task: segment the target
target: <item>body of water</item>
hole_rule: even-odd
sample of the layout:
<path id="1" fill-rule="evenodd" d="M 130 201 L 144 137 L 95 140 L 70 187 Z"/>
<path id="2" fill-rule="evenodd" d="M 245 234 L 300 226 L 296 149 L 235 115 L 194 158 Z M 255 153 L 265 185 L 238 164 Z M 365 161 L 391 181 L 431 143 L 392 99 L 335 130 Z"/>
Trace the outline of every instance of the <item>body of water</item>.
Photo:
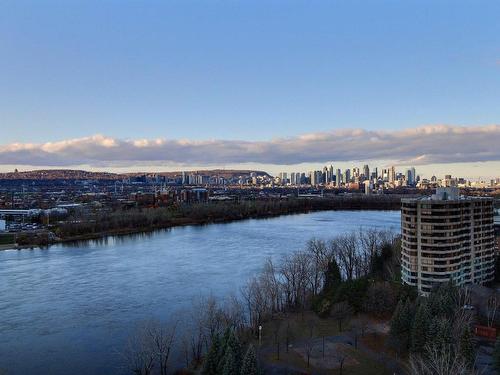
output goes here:
<path id="1" fill-rule="evenodd" d="M 400 230 L 400 211 L 327 211 L 265 219 L 245 220 L 231 223 L 181 227 L 145 234 L 106 238 L 102 240 L 71 244 L 58 244 L 46 249 L 0 251 L 0 369 L 7 370 L 9 375 L 28 374 L 120 374 L 121 359 L 119 353 L 132 329 L 138 322 L 151 318 L 165 319 L 174 312 L 189 308 L 193 300 L 202 295 L 224 296 L 239 289 L 251 276 L 258 272 L 267 256 L 277 260 L 283 255 L 302 248 L 310 238 L 329 239 L 338 234 L 364 228 Z"/>

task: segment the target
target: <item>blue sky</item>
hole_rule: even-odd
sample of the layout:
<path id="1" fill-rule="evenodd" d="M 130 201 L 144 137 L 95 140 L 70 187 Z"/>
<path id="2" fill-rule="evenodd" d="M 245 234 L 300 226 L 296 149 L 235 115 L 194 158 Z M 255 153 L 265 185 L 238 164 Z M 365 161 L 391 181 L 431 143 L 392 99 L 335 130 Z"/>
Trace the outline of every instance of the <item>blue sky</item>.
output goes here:
<path id="1" fill-rule="evenodd" d="M 92 136 L 98 134 L 121 139 L 166 139 L 263 141 L 305 134 L 359 128 L 369 131 L 395 131 L 432 124 L 473 127 L 498 124 L 500 115 L 500 1 L 91 1 L 0 1 L 0 146 L 15 143 L 40 143 Z"/>

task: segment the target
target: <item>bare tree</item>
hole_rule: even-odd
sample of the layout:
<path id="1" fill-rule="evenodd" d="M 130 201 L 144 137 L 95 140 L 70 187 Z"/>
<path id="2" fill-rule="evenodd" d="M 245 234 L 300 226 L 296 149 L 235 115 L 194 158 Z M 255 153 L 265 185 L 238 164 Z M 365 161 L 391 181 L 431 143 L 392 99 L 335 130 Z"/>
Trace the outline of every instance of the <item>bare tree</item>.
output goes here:
<path id="1" fill-rule="evenodd" d="M 298 252 L 284 257 L 280 269 L 280 278 L 281 278 L 286 301 L 287 307 L 292 308 L 300 307 L 304 308 L 305 307 L 307 295 L 310 290 L 308 287 L 311 279 L 311 269 L 308 254 L 304 252 Z"/>
<path id="2" fill-rule="evenodd" d="M 488 327 L 492 327 L 494 322 L 495 322 L 496 316 L 498 309 L 500 300 L 497 297 L 496 293 L 494 293 L 488 298 L 487 305 L 487 323 Z"/>
<path id="3" fill-rule="evenodd" d="M 280 358 L 280 350 L 281 332 L 282 320 L 278 318 L 274 320 L 272 327 L 272 331 L 274 339 L 274 343 L 276 346 L 276 359 L 279 360 Z"/>
<path id="4" fill-rule="evenodd" d="M 342 302 L 340 302 L 333 305 L 331 314 L 333 318 L 337 320 L 339 332 L 343 331 L 342 330 L 342 323 L 353 315 L 353 311 L 350 305 L 345 301 Z"/>
<path id="5" fill-rule="evenodd" d="M 359 260 L 359 255 L 356 234 L 354 233 L 341 235 L 330 241 L 330 249 L 335 258 L 344 277 L 348 280 L 355 278 L 360 263 Z"/>
<path id="6" fill-rule="evenodd" d="M 338 343 L 335 349 L 334 357 L 339 365 L 339 375 L 342 375 L 345 362 L 348 357 L 348 356 L 343 347 L 342 349 Z"/>
<path id="7" fill-rule="evenodd" d="M 374 229 L 366 229 L 360 228 L 358 236 L 359 240 L 359 260 L 360 268 L 359 273 L 364 276 L 369 274 L 371 265 L 375 257 L 379 253 L 382 237 L 381 232 Z"/>
<path id="8" fill-rule="evenodd" d="M 241 293 L 245 302 L 249 319 L 251 329 L 256 334 L 259 325 L 269 309 L 265 290 L 261 284 L 258 278 L 254 277 L 253 276 L 241 290 Z"/>
<path id="9" fill-rule="evenodd" d="M 137 338 L 137 342 L 135 339 L 129 341 L 125 350 L 124 355 L 126 363 L 128 370 L 137 375 L 150 375 L 154 366 L 154 355 L 153 351 L 149 348 L 145 347 L 145 343 L 141 342 L 142 339 Z"/>
<path id="10" fill-rule="evenodd" d="M 321 240 L 311 239 L 307 244 L 306 249 L 306 253 L 310 254 L 311 260 L 311 275 L 310 279 L 311 285 L 311 291 L 313 295 L 318 294 L 322 290 L 324 282 L 324 276 L 327 269 L 330 258 L 330 253 L 325 242 Z"/>
<path id="11" fill-rule="evenodd" d="M 157 360 L 161 358 L 161 363 L 168 363 L 168 355 L 163 351 L 160 358 L 156 340 L 160 327 L 159 323 L 152 321 L 148 321 L 142 323 L 137 326 L 133 334 L 130 336 L 123 354 L 126 366 L 128 370 L 137 375 L 150 375 L 154 367 Z M 175 327 L 171 332 L 172 340 L 175 331 Z M 166 362 L 162 361 L 166 358 Z"/>
<path id="12" fill-rule="evenodd" d="M 268 297 L 268 302 L 270 305 L 271 313 L 279 312 L 282 308 L 282 300 L 281 285 L 277 277 L 277 272 L 271 258 L 268 258 L 265 263 L 264 267 L 259 280 L 265 291 L 267 291 Z"/>
<path id="13" fill-rule="evenodd" d="M 316 326 L 316 322 L 312 319 L 308 319 L 307 324 L 309 331 L 309 335 L 305 342 L 305 351 L 307 359 L 307 366 L 309 369 L 310 365 L 310 359 L 312 355 L 314 348 L 315 344 L 314 335 L 314 331 Z"/>
<path id="14" fill-rule="evenodd" d="M 223 320 L 223 325 L 226 327 L 234 328 L 237 332 L 241 332 L 245 328 L 247 321 L 245 313 L 244 306 L 241 300 L 234 294 L 230 294 L 226 300 L 222 310 Z"/>
<path id="15" fill-rule="evenodd" d="M 456 355 L 454 348 L 450 345 L 440 348 L 433 346 L 427 346 L 425 357 L 412 355 L 410 358 L 408 371 L 410 375 L 473 375 L 478 373 L 475 370 L 470 368 L 461 356 Z"/>
<path id="16" fill-rule="evenodd" d="M 177 326 L 177 322 L 166 325 L 154 321 L 147 326 L 147 334 L 152 345 L 152 348 L 155 354 L 160 372 L 161 375 L 167 375 L 168 363 L 173 347 Z"/>

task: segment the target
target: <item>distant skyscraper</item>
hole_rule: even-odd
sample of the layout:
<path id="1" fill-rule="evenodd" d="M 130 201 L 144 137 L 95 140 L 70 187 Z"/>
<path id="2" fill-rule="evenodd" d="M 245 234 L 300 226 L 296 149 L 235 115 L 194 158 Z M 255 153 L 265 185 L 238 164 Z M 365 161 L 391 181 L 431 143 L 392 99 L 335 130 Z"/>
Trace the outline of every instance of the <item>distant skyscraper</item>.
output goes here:
<path id="1" fill-rule="evenodd" d="M 344 176 L 343 180 L 345 184 L 349 183 L 351 180 L 351 176 L 350 169 L 346 169 L 344 172 Z"/>
<path id="2" fill-rule="evenodd" d="M 393 166 L 389 168 L 388 174 L 388 178 L 391 183 L 395 182 L 396 178 L 396 174 L 395 167 Z"/>
<path id="3" fill-rule="evenodd" d="M 406 176 L 405 176 L 407 183 L 408 186 L 414 186 L 416 181 L 416 177 L 415 174 L 416 174 L 414 166 L 406 171 Z"/>
<path id="4" fill-rule="evenodd" d="M 360 174 L 360 171 L 358 167 L 354 167 L 352 171 L 352 174 L 353 178 L 359 178 Z"/>
<path id="5" fill-rule="evenodd" d="M 368 167 L 368 165 L 364 165 L 363 170 L 363 174 L 365 178 L 366 179 L 370 179 L 369 165 Z"/>
<path id="6" fill-rule="evenodd" d="M 339 187 L 340 187 L 342 182 L 341 179 L 342 174 L 341 169 L 337 169 L 336 172 L 336 186 Z"/>

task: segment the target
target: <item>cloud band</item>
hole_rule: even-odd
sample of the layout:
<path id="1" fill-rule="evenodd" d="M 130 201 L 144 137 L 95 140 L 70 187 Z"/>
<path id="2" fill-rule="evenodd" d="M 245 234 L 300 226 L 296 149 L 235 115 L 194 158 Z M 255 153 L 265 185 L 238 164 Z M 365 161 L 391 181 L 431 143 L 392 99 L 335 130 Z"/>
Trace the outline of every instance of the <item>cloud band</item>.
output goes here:
<path id="1" fill-rule="evenodd" d="M 431 125 L 395 131 L 373 131 L 358 129 L 349 129 L 318 133 L 312 133 L 290 138 L 280 138 L 267 141 L 210 140 L 200 141 L 156 139 L 125 140 L 98 135 L 75 139 L 44 143 L 16 143 L 0 146 L 0 165 L 24 165 L 61 167 L 74 165 L 111 166 L 139 163 L 170 163 L 206 166 L 227 164 L 252 163 L 286 165 L 332 161 L 389 160 L 400 163 L 420 165 L 434 163 L 500 161 L 500 125 L 474 126 Z"/>

